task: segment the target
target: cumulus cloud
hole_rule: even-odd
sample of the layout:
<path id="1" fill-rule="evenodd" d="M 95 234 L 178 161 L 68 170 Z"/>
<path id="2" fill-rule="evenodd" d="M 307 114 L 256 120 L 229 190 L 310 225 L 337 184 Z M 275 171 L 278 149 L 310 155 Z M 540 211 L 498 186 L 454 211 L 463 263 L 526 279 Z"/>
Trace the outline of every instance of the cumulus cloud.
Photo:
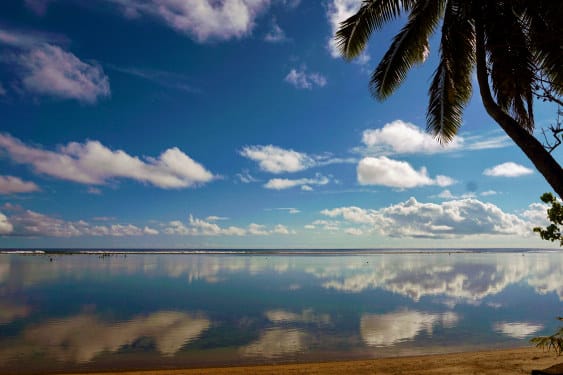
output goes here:
<path id="1" fill-rule="evenodd" d="M 523 339 L 534 334 L 543 329 L 543 325 L 539 324 L 535 324 L 526 322 L 500 322 L 494 324 L 493 327 L 494 330 L 503 334 L 510 337 L 518 339 Z"/>
<path id="2" fill-rule="evenodd" d="M 334 164 L 353 163 L 357 163 L 357 159 L 353 158 L 339 158 L 335 157 L 330 153 L 324 153 L 316 155 L 310 155 L 306 153 L 295 151 L 291 149 L 286 149 L 272 145 L 253 145 L 244 147 L 239 153 L 240 155 L 258 163 L 261 170 L 267 172 L 277 174 L 289 172 L 298 172 L 310 168 L 330 165 Z M 247 170 L 243 170 L 243 172 L 237 175 L 240 181 L 244 183 L 256 182 L 258 180 L 252 177 Z"/>
<path id="3" fill-rule="evenodd" d="M 349 223 L 364 224 L 365 228 L 383 235 L 394 237 L 432 238 L 451 238 L 475 235 L 513 235 L 526 236 L 531 234 L 531 228 L 536 224 L 516 215 L 503 212 L 500 208 L 490 203 L 485 203 L 475 199 L 466 199 L 446 201 L 439 204 L 418 202 L 414 197 L 404 202 L 377 210 L 354 207 L 343 207 L 322 210 L 320 214 L 333 218 L 341 217 Z"/>
<path id="4" fill-rule="evenodd" d="M 487 176 L 500 177 L 518 177 L 526 175 L 533 174 L 533 170 L 513 162 L 506 162 L 484 170 L 483 174 Z"/>
<path id="5" fill-rule="evenodd" d="M 401 120 L 396 120 L 386 124 L 382 128 L 365 130 L 362 135 L 362 143 L 374 152 L 391 152 L 399 154 L 420 153 L 425 153 L 430 154 L 458 149 L 463 146 L 464 139 L 456 136 L 450 143 L 442 145 L 431 135 L 423 131 L 415 125 Z"/>
<path id="6" fill-rule="evenodd" d="M 88 141 L 84 143 L 71 142 L 64 146 L 59 147 L 57 151 L 49 151 L 36 147 L 26 145 L 19 140 L 9 135 L 0 133 L 0 148 L 15 162 L 32 166 L 36 172 L 56 178 L 75 182 L 83 184 L 96 185 L 106 184 L 110 179 L 126 178 L 153 185 L 165 189 L 190 187 L 211 181 L 215 177 L 200 164 L 196 162 L 176 147 L 166 150 L 157 158 L 147 157 L 143 160 L 136 156 L 132 156 L 121 150 L 113 151 L 97 141 Z"/>
<path id="7" fill-rule="evenodd" d="M 255 24 L 257 18 L 270 4 L 271 0 L 226 0 L 219 2 L 211 0 L 187 0 L 183 1 L 171 0 L 109 0 L 121 7 L 126 17 L 135 18 L 145 15 L 157 19 L 178 32 L 189 36 L 199 42 L 205 42 L 209 40 L 228 40 L 234 38 L 241 38 L 250 34 Z"/>
<path id="8" fill-rule="evenodd" d="M 0 194 L 24 193 L 38 191 L 39 189 L 35 183 L 31 182 L 24 181 L 17 177 L 11 176 L 4 176 L 0 175 Z"/>
<path id="9" fill-rule="evenodd" d="M 315 178 L 289 179 L 281 178 L 277 178 L 271 179 L 263 186 L 268 189 L 281 190 L 287 189 L 299 186 L 302 187 L 302 190 L 309 191 L 313 188 L 309 185 L 327 185 L 330 181 L 327 177 L 317 174 Z"/>
<path id="10" fill-rule="evenodd" d="M 287 172 L 297 172 L 313 166 L 315 163 L 314 159 L 306 154 L 289 149 L 285 149 L 271 145 L 262 146 L 262 145 L 244 147 L 240 152 L 242 156 L 252 160 L 258 162 L 261 169 L 264 171 L 277 174 Z"/>
<path id="11" fill-rule="evenodd" d="M 354 148 L 353 151 L 368 156 L 400 154 L 431 154 L 464 150 L 478 150 L 500 148 L 512 145 L 511 141 L 506 135 L 489 137 L 485 135 L 469 136 L 467 137 L 455 136 L 452 141 L 445 144 L 441 144 L 432 136 L 419 127 L 414 124 L 397 119 L 379 128 L 364 130 L 362 134 L 362 146 Z"/>
<path id="12" fill-rule="evenodd" d="M 397 188 L 411 188 L 423 186 L 436 185 L 444 187 L 454 184 L 456 181 L 449 177 L 439 175 L 434 179 L 429 177 L 427 171 L 424 167 L 417 171 L 407 162 L 390 159 L 384 156 L 375 158 L 371 157 L 362 158 L 357 167 L 357 178 L 359 183 L 363 185 L 380 185 Z"/>
<path id="13" fill-rule="evenodd" d="M 294 234 L 295 232 L 282 225 L 277 225 L 271 230 L 266 228 L 266 226 L 254 223 L 249 224 L 247 228 L 237 227 L 236 226 L 222 227 L 215 223 L 214 220 L 205 220 L 196 218 L 189 214 L 188 222 L 187 225 L 178 220 L 169 222 L 164 229 L 164 233 L 171 235 L 202 236 L 246 236 L 250 235 L 259 236 L 265 236 L 273 234 L 281 234 L 285 235 Z"/>
<path id="14" fill-rule="evenodd" d="M 12 233 L 13 229 L 14 229 L 12 224 L 4 214 L 0 212 L 0 235 L 4 235 Z"/>
<path id="15" fill-rule="evenodd" d="M 14 236 L 45 237 L 60 237 L 64 238 L 84 236 L 104 236 L 117 237 L 132 236 L 153 235 L 158 234 L 157 230 L 147 227 L 143 229 L 131 224 L 93 225 L 83 220 L 73 221 L 68 221 L 22 208 L 22 207 L 8 203 L 3 206 L 3 210 L 10 213 L 9 218 L 2 214 L 0 217 L 0 235 L 3 227 L 5 233 Z"/>
<path id="16" fill-rule="evenodd" d="M 311 90 L 315 87 L 324 87 L 327 83 L 327 79 L 322 74 L 315 72 L 311 73 L 307 72 L 305 68 L 297 69 L 293 68 L 289 72 L 284 79 L 286 82 L 299 89 L 307 89 Z"/>
<path id="17" fill-rule="evenodd" d="M 6 30 L 0 30 L 0 43 L 12 47 L 13 51 L 5 56 L 4 61 L 12 65 L 18 78 L 22 89 L 33 94 L 63 99 L 70 99 L 92 104 L 100 98 L 110 96 L 110 90 L 109 79 L 100 65 L 94 62 L 84 62 L 70 52 L 66 51 L 61 47 L 52 43 L 47 35 L 26 35 Z"/>

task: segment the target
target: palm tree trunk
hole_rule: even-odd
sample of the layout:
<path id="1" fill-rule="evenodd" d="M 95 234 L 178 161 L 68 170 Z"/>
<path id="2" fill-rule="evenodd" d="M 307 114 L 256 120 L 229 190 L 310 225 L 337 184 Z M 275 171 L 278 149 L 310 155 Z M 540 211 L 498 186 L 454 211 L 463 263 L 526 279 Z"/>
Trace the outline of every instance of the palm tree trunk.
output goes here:
<path id="1" fill-rule="evenodd" d="M 561 199 L 563 196 L 563 169 L 552 156 L 534 136 L 519 125 L 520 124 L 500 108 L 493 98 L 490 91 L 487 72 L 485 48 L 484 43 L 484 31 L 479 19 L 475 19 L 476 35 L 476 51 L 477 75 L 480 92 L 483 104 L 487 112 L 526 155 L 551 186 Z"/>

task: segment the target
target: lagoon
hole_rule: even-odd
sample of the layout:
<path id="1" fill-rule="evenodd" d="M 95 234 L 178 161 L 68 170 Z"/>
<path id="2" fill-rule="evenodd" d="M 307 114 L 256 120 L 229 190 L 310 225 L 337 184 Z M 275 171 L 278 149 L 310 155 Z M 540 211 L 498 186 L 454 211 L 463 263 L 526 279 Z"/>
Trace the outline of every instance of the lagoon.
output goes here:
<path id="1" fill-rule="evenodd" d="M 200 367 L 256 363 L 282 363 L 427 354 L 527 346 L 531 337 L 555 332 L 559 322 L 554 318 L 563 313 L 563 253 L 555 251 L 500 250 L 402 251 L 189 251 L 172 253 L 137 251 L 104 252 L 58 251 L 17 254 L 8 250 L 0 255 L 0 373 L 19 373 Z"/>

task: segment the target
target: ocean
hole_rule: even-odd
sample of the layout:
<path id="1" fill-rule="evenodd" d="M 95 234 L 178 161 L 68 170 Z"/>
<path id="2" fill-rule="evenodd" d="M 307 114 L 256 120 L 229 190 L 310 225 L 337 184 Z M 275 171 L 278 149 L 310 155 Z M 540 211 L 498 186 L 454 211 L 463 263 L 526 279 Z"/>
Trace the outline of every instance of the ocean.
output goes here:
<path id="1" fill-rule="evenodd" d="M 551 250 L 505 249 L 455 249 L 243 250 L 201 250 L 14 249 L 0 251 L 0 373 L 14 373 L 202 367 L 221 365 L 304 362 L 309 361 L 370 358 L 527 346 L 531 337 L 553 333 L 560 326 L 556 318 L 563 313 L 563 252 Z"/>

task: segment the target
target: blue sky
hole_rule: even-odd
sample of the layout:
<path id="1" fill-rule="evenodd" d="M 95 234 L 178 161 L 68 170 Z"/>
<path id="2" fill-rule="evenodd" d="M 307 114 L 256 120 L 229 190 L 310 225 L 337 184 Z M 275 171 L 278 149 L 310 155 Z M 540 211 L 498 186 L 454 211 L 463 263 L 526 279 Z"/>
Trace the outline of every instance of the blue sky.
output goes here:
<path id="1" fill-rule="evenodd" d="M 397 20 L 375 35 L 363 57 L 353 62 L 345 62 L 336 55 L 331 39 L 336 24 L 357 9 L 360 0 L 328 0 L 319 2 L 290 0 L 101 0 L 94 2 L 71 0 L 16 0 L 0 3 L 0 247 L 209 247 L 326 248 L 381 247 L 547 247 L 529 229 L 544 222 L 545 208 L 538 203 L 540 194 L 551 189 L 539 173 L 484 112 L 477 92 L 465 111 L 463 128 L 451 144 L 442 146 L 424 132 L 428 85 L 437 60 L 435 40 L 426 63 L 413 69 L 402 86 L 384 103 L 371 99 L 367 87 L 370 73 L 404 20 Z M 543 104 L 535 107 L 537 130 L 554 122 L 555 107 Z M 561 161 L 561 151 L 556 149 L 555 158 Z"/>

